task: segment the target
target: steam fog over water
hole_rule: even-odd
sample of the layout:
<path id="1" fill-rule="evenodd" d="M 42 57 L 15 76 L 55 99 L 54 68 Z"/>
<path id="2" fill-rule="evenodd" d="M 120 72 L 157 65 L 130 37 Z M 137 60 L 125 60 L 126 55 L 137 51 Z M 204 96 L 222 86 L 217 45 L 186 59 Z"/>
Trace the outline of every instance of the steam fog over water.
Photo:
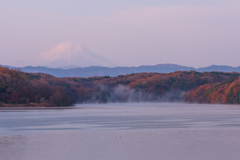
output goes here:
<path id="1" fill-rule="evenodd" d="M 95 102 L 102 103 L 120 103 L 124 102 L 124 103 L 149 102 L 184 102 L 184 96 L 186 93 L 186 91 L 182 91 L 179 89 L 173 89 L 169 91 L 167 91 L 163 94 L 161 96 L 158 94 L 150 93 L 143 90 L 133 89 L 127 86 L 120 84 L 114 87 L 109 87 L 102 85 L 98 85 L 101 89 L 102 91 L 92 95 L 90 99 L 82 102 L 85 103 L 97 103 Z"/>
<path id="2" fill-rule="evenodd" d="M 22 160 L 64 160 L 68 159 L 75 160 L 144 160 L 148 159 L 153 160 L 157 160 L 161 159 L 166 160 L 224 160 L 229 159 L 234 160 L 238 160 L 240 156 L 239 148 L 240 144 L 240 106 L 236 105 L 214 105 L 175 103 L 109 103 L 107 104 L 94 104 L 76 105 L 73 109 L 5 110 L 0 110 L 0 159 L 7 160 L 11 160 L 15 159 Z"/>

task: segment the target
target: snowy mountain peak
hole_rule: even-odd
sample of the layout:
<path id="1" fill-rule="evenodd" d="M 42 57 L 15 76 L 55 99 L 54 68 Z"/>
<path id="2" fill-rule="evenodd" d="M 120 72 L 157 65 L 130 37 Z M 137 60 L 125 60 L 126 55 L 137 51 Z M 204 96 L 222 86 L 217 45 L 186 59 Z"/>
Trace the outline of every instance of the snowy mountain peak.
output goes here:
<path id="1" fill-rule="evenodd" d="M 38 57 L 39 63 L 38 65 L 52 67 L 52 68 L 77 67 L 100 66 L 104 66 L 109 67 L 115 66 L 115 64 L 107 59 L 92 52 L 86 48 L 77 43 L 74 43 L 64 42 L 53 48 L 45 52 L 41 53 Z"/>
<path id="2" fill-rule="evenodd" d="M 46 61 L 52 61 L 56 59 L 61 59 L 65 58 L 70 59 L 71 57 L 80 53 L 83 51 L 82 47 L 77 43 L 71 43 L 65 42 L 63 43 L 62 43 L 55 47 L 47 51 L 40 54 L 40 58 L 42 58 Z"/>

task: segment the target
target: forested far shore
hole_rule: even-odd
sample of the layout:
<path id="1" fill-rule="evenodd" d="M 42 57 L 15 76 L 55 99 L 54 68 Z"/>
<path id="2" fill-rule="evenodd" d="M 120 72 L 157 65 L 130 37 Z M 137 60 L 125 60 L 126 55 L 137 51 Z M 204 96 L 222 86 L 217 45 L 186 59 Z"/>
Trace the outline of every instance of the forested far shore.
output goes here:
<path id="1" fill-rule="evenodd" d="M 119 102 L 166 102 L 181 101 L 197 103 L 212 103 L 235 104 L 240 104 L 240 73 L 208 72 L 184 71 L 178 71 L 170 73 L 136 73 L 125 75 L 121 75 L 114 77 L 104 76 L 84 78 L 76 77 L 72 77 L 58 78 L 48 74 L 42 73 L 25 73 L 20 70 L 10 69 L 4 67 L 0 67 L 0 106 L 53 106 L 70 106 L 79 103 L 96 103 Z"/>

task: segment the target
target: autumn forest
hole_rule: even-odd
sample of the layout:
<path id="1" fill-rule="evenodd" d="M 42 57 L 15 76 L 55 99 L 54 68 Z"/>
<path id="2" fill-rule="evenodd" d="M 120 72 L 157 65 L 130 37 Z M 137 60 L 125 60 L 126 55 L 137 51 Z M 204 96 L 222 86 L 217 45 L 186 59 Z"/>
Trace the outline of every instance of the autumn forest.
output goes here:
<path id="1" fill-rule="evenodd" d="M 26 73 L 19 70 L 9 69 L 4 67 L 0 67 L 0 106 L 70 106 L 79 103 L 96 103 L 119 102 L 151 102 L 183 101 L 191 103 L 212 103 L 235 104 L 240 104 L 240 73 L 209 72 L 183 71 L 178 71 L 170 73 L 136 73 L 125 75 L 121 75 L 114 77 L 104 76 L 100 77 L 78 78 L 80 77 L 68 78 L 59 78 L 43 73 Z"/>

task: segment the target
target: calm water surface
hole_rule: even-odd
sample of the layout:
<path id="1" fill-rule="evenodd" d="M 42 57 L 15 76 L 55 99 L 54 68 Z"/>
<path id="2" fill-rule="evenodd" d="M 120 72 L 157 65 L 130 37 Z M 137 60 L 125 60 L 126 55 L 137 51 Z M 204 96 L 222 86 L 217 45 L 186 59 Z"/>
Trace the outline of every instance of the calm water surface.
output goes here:
<path id="1" fill-rule="evenodd" d="M 0 110 L 0 160 L 227 160 L 239 160 L 240 154 L 240 106 L 236 105 L 208 105 L 177 103 L 125 103 L 121 104 L 83 105 L 78 105 L 72 109 L 25 110 Z"/>

